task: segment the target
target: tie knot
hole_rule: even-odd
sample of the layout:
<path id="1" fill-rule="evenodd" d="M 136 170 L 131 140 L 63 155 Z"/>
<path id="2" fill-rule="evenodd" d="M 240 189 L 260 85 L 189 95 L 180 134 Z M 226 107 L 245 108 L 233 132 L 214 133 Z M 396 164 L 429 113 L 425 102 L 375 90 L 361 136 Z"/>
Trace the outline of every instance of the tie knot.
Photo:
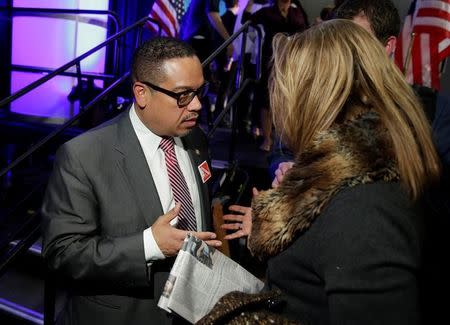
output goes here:
<path id="1" fill-rule="evenodd" d="M 159 147 L 165 152 L 167 152 L 173 150 L 174 145 L 174 141 L 173 137 L 163 137 L 161 140 Z"/>

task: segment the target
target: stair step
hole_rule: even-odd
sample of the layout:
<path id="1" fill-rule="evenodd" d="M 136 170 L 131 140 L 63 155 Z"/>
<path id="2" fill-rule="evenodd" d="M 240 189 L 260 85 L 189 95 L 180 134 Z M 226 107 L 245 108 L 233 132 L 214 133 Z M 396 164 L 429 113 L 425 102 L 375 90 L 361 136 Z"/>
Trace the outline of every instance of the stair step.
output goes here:
<path id="1" fill-rule="evenodd" d="M 33 245 L 29 247 L 28 252 L 34 256 L 38 256 L 39 257 L 41 256 L 42 248 L 42 240 L 40 237 Z M 10 246 L 13 247 L 17 245 L 19 241 L 17 240 L 10 242 Z"/>
<path id="2" fill-rule="evenodd" d="M 25 307 L 13 302 L 3 298 L 0 298 L 0 312 L 6 315 L 0 315 L 0 320 L 2 320 L 2 324 L 10 324 L 15 321 L 19 324 L 24 324 L 26 321 L 26 324 L 36 324 L 43 325 L 44 321 L 44 315 L 41 313 Z"/>
<path id="3" fill-rule="evenodd" d="M 0 279 L 0 313 L 9 317 L 22 320 L 25 324 L 43 324 L 44 296 L 44 280 L 40 278 L 38 274 L 33 274 L 24 268 L 13 265 Z"/>
<path id="4" fill-rule="evenodd" d="M 24 325 L 43 324 L 44 314 L 44 303 L 45 273 L 46 271 L 44 262 L 41 256 L 41 239 L 39 239 L 29 248 L 27 253 L 23 255 L 9 267 L 7 271 L 0 278 L 0 324 L 15 325 Z M 65 299 L 65 294 L 57 289 L 55 310 L 58 314 L 64 305 Z M 13 241 L 9 246 L 15 246 L 19 242 Z"/>

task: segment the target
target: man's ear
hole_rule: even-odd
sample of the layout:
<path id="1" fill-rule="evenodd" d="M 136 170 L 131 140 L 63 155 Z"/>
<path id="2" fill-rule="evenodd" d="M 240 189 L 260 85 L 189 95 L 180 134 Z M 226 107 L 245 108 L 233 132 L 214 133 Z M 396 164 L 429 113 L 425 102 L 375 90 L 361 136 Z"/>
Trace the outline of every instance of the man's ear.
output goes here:
<path id="1" fill-rule="evenodd" d="M 135 82 L 132 87 L 135 100 L 137 104 L 140 108 L 144 108 L 147 106 L 149 97 L 147 96 L 151 96 L 151 95 L 148 90 L 143 84 L 139 82 Z"/>
<path id="2" fill-rule="evenodd" d="M 397 38 L 394 36 L 390 36 L 387 40 L 385 46 L 386 52 L 388 56 L 389 57 L 390 57 L 394 54 L 396 47 L 397 42 Z"/>

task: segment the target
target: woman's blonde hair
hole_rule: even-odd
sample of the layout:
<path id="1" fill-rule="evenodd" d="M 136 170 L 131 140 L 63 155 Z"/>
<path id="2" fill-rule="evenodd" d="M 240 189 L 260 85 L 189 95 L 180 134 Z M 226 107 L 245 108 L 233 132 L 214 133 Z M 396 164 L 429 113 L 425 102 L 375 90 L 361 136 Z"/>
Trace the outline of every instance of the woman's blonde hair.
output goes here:
<path id="1" fill-rule="evenodd" d="M 274 51 L 272 76 L 270 82 L 270 98 L 275 127 L 283 142 L 296 153 L 302 152 L 310 143 L 316 134 L 327 129 L 352 110 L 355 105 L 365 107 L 378 113 L 391 138 L 402 181 L 408 189 L 413 198 L 417 198 L 427 183 L 439 177 L 440 163 L 431 138 L 431 130 L 419 101 L 399 70 L 387 56 L 383 47 L 370 33 L 349 20 L 336 19 L 322 23 L 302 33 L 289 37 L 279 34 L 273 40 Z"/>

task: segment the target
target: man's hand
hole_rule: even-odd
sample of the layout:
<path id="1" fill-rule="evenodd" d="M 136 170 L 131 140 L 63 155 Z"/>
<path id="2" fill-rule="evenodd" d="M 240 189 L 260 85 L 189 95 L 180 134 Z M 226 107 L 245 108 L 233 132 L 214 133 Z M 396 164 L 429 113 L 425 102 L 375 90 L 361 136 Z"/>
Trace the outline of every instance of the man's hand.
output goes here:
<path id="1" fill-rule="evenodd" d="M 208 245 L 217 247 L 223 244 L 218 240 L 213 240 L 216 238 L 216 234 L 211 232 L 191 232 L 173 227 L 170 223 L 179 213 L 181 207 L 181 203 L 177 203 L 174 208 L 170 210 L 165 214 L 159 217 L 151 227 L 154 238 L 161 252 L 167 257 L 176 255 L 181 248 L 185 238 L 188 233 L 192 233 L 196 237 L 205 241 Z"/>
<path id="2" fill-rule="evenodd" d="M 277 188 L 281 183 L 287 171 L 291 169 L 293 167 L 294 163 L 295 162 L 282 162 L 278 165 L 278 169 L 275 172 L 275 177 L 273 180 L 272 184 L 272 188 Z"/>
<path id="3" fill-rule="evenodd" d="M 252 211 L 251 207 L 247 207 L 238 205 L 231 205 L 228 210 L 236 212 L 239 214 L 227 214 L 222 217 L 226 221 L 231 221 L 235 223 L 224 223 L 221 227 L 222 229 L 231 230 L 237 230 L 232 233 L 225 236 L 224 239 L 229 240 L 247 236 L 250 236 L 251 231 L 252 227 Z M 259 193 L 257 189 L 253 187 L 253 197 L 256 197 Z"/>

